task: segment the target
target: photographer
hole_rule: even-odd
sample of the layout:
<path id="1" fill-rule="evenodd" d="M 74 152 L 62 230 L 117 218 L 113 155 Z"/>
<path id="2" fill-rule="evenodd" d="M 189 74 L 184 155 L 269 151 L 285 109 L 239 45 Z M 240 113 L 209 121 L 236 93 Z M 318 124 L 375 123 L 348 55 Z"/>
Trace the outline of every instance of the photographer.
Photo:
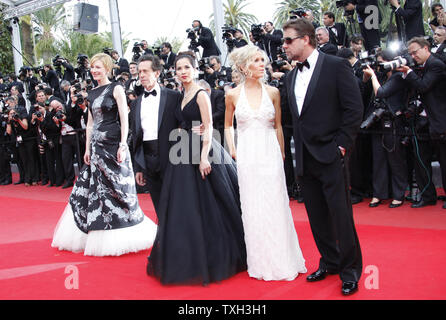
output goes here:
<path id="1" fill-rule="evenodd" d="M 22 82 L 18 80 L 16 75 L 14 73 L 10 73 L 12 74 L 9 74 L 8 79 L 9 84 L 8 85 L 8 90 L 10 91 L 13 86 L 16 86 L 19 92 L 22 93 L 24 92 L 24 87 Z"/>
<path id="2" fill-rule="evenodd" d="M 432 15 L 435 17 L 429 23 L 430 26 L 433 32 L 435 32 L 437 27 L 441 26 L 446 27 L 446 17 L 443 6 L 439 3 L 436 3 L 432 5 L 431 9 Z"/>
<path id="3" fill-rule="evenodd" d="M 243 34 L 241 30 L 240 29 L 236 29 L 232 27 L 224 26 L 223 29 L 223 38 L 228 48 L 228 52 L 232 52 L 233 49 L 242 47 L 248 44 L 246 40 L 244 39 L 243 38 Z"/>
<path id="4" fill-rule="evenodd" d="M 203 48 L 203 52 L 202 57 L 219 56 L 221 53 L 216 43 L 212 32 L 209 28 L 203 27 L 199 20 L 194 20 L 192 26 L 196 33 L 196 37 L 198 37 L 197 44 Z"/>
<path id="5" fill-rule="evenodd" d="M 125 87 L 126 91 L 133 91 L 137 96 L 141 95 L 144 91 L 144 89 L 139 80 L 138 70 L 137 67 L 137 63 L 132 61 L 129 65 L 130 75 L 130 79 L 126 82 Z"/>
<path id="6" fill-rule="evenodd" d="M 257 44 L 261 49 L 265 51 L 270 60 L 273 61 L 277 59 L 278 49 L 282 45 L 283 32 L 280 30 L 276 30 L 272 22 L 266 22 L 263 27 L 260 39 Z"/>
<path id="7" fill-rule="evenodd" d="M 165 42 L 160 46 L 162 47 L 161 52 L 161 57 L 164 63 L 164 69 L 168 70 L 172 67 L 174 66 L 174 62 L 176 58 L 176 54 L 172 52 L 172 47 L 170 43 L 166 42 Z"/>
<path id="8" fill-rule="evenodd" d="M 329 33 L 329 42 L 334 45 L 338 47 L 343 47 L 341 46 L 348 47 L 348 41 L 347 36 L 346 27 L 344 23 L 335 23 L 335 16 L 333 12 L 325 12 L 323 16 L 323 22 Z"/>
<path id="9" fill-rule="evenodd" d="M 64 173 L 62 160 L 61 147 L 59 142 L 60 136 L 60 127 L 56 125 L 53 120 L 54 112 L 49 112 L 49 107 L 45 107 L 42 103 L 38 103 L 38 109 L 33 115 L 32 122 L 36 121 L 39 135 L 39 148 L 40 154 L 44 155 L 44 160 L 46 165 L 49 183 L 47 187 L 62 186 L 64 179 Z M 43 180 L 42 185 L 47 184 Z"/>
<path id="10" fill-rule="evenodd" d="M 12 86 L 10 90 L 11 96 L 13 96 L 17 97 L 17 100 L 18 106 L 25 108 L 26 108 L 26 103 L 25 99 L 22 94 L 19 90 L 18 86 L 14 86 L 16 85 Z"/>
<path id="11" fill-rule="evenodd" d="M 75 71 L 73 66 L 66 59 L 59 56 L 60 55 L 55 55 L 57 56 L 53 59 L 53 65 L 56 69 L 56 72 L 59 78 L 63 80 L 69 81 L 73 81 L 75 78 Z M 64 67 L 64 71 L 62 74 L 62 65 Z"/>
<path id="12" fill-rule="evenodd" d="M 210 56 L 209 59 L 209 66 L 205 70 L 205 80 L 209 83 L 212 88 L 221 88 L 223 87 L 220 82 L 224 84 L 232 81 L 232 69 L 229 67 L 225 67 L 221 65 L 221 59 L 217 56 Z"/>
<path id="13" fill-rule="evenodd" d="M 10 154 L 9 150 L 10 146 L 10 140 L 9 136 L 6 131 L 7 124 L 8 118 L 8 107 L 3 108 L 0 104 L 0 165 L 0 185 L 8 185 L 12 183 L 12 177 L 10 161 Z"/>
<path id="14" fill-rule="evenodd" d="M 395 10 L 395 14 L 403 18 L 405 25 L 405 32 L 407 41 L 414 37 L 423 36 L 425 35 L 423 23 L 423 11 L 422 4 L 421 0 L 406 0 L 403 9 L 400 5 L 400 0 L 389 0 L 389 2 Z"/>
<path id="15" fill-rule="evenodd" d="M 36 185 L 39 180 L 38 173 L 38 162 L 36 158 L 36 152 L 37 146 L 36 135 L 33 127 L 29 125 L 27 117 L 28 116 L 14 107 L 8 112 L 8 121 L 6 130 L 7 134 L 11 136 L 11 140 L 16 142 L 19 158 L 21 159 L 23 166 L 23 179 L 26 186 Z"/>
<path id="16" fill-rule="evenodd" d="M 375 13 L 372 11 L 366 11 L 367 7 L 372 6 L 378 8 L 378 0 L 344 0 L 344 11 L 353 13 L 356 9 L 358 22 L 360 27 L 362 37 L 364 38 L 364 45 L 366 50 L 369 51 L 376 47 L 380 47 L 380 38 L 379 25 L 381 22 L 381 14 L 379 14 L 379 22 L 377 27 L 373 26 L 366 26 L 364 22 L 373 17 L 370 16 Z"/>
<path id="17" fill-rule="evenodd" d="M 373 69 L 369 65 L 364 71 L 364 77 L 371 79 L 376 99 L 381 99 L 382 103 L 375 105 L 374 115 L 383 111 L 381 118 L 376 117 L 374 121 L 377 122 L 377 129 L 384 132 L 372 135 L 373 171 L 373 198 L 368 207 L 376 207 L 381 204 L 381 200 L 388 199 L 391 195 L 393 199 L 388 208 L 395 208 L 401 206 L 404 200 L 405 194 L 408 184 L 407 151 L 403 143 L 404 142 L 402 134 L 405 130 L 405 113 L 408 100 L 408 93 L 407 86 L 401 72 L 393 71 L 387 71 L 385 80 L 381 85 Z M 395 59 L 396 55 L 389 50 L 384 50 L 378 58 L 380 62 L 388 62 Z"/>
<path id="18" fill-rule="evenodd" d="M 44 65 L 44 73 L 41 73 L 41 77 L 43 82 L 47 83 L 50 87 L 57 91 L 59 91 L 60 90 L 59 79 L 56 72 L 54 71 L 52 66 L 48 64 L 46 65 Z"/>
<path id="19" fill-rule="evenodd" d="M 442 26 L 440 26 L 435 29 L 434 36 L 433 36 L 436 47 L 432 48 L 431 50 L 435 57 L 439 58 L 442 62 L 446 63 L 446 27 Z"/>
<path id="20" fill-rule="evenodd" d="M 446 189 L 446 111 L 446 82 L 445 78 L 446 66 L 443 62 L 431 54 L 429 46 L 429 42 L 422 37 L 415 37 L 408 42 L 408 52 L 419 66 L 423 66 L 422 70 L 418 74 L 407 66 L 403 66 L 397 69 L 405 74 L 406 81 L 420 94 L 421 100 L 427 114 L 429 123 L 430 142 L 419 141 L 419 151 L 422 164 L 418 161 L 415 162 L 415 170 L 417 183 L 420 190 L 423 189 L 421 200 L 413 204 L 412 207 L 417 208 L 423 207 L 427 205 L 435 205 L 437 199 L 436 190 L 432 180 L 432 169 L 431 165 L 433 152 L 433 148 L 436 150 L 441 169 L 443 188 Z M 442 206 L 446 210 L 446 203 Z"/>
<path id="21" fill-rule="evenodd" d="M 111 56 L 114 60 L 116 62 L 114 66 L 113 73 L 115 77 L 119 76 L 121 73 L 125 72 L 129 73 L 129 64 L 127 60 L 123 58 L 120 57 L 118 52 L 116 50 L 112 50 L 114 51 L 111 51 Z"/>

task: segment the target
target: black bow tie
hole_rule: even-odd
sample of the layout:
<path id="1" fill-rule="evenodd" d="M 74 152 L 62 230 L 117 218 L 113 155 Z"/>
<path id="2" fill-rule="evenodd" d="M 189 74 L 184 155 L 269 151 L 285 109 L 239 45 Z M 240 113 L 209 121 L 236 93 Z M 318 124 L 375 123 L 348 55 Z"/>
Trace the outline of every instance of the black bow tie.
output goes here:
<path id="1" fill-rule="evenodd" d="M 304 66 L 305 66 L 309 69 L 310 69 L 310 65 L 306 59 L 305 61 L 301 63 L 297 62 L 296 64 L 296 68 L 300 69 L 298 70 L 301 71 L 302 71 Z"/>
<path id="2" fill-rule="evenodd" d="M 145 90 L 144 93 L 144 97 L 146 98 L 150 95 L 156 96 L 157 94 L 156 90 L 153 90 L 149 92 Z"/>

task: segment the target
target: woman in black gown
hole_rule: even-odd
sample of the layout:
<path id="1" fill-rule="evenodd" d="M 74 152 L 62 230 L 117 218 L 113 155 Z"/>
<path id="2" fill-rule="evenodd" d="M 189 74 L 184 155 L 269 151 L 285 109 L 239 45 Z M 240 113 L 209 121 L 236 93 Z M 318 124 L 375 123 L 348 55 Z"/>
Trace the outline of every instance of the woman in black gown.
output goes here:
<path id="1" fill-rule="evenodd" d="M 235 163 L 219 143 L 212 139 L 211 105 L 208 95 L 194 82 L 195 60 L 191 54 L 183 53 L 178 55 L 175 62 L 176 72 L 184 88 L 184 96 L 181 106 L 177 106 L 176 117 L 181 122 L 180 139 L 171 149 L 169 163 L 164 177 L 160 200 L 160 208 L 158 214 L 158 232 L 150 255 L 148 259 L 147 273 L 156 277 L 164 284 L 206 284 L 226 279 L 239 272 L 246 270 L 246 254 Z M 199 122 L 204 126 L 204 133 L 198 148 L 195 141 L 200 141 L 200 137 L 192 131 L 192 127 L 196 127 Z"/>

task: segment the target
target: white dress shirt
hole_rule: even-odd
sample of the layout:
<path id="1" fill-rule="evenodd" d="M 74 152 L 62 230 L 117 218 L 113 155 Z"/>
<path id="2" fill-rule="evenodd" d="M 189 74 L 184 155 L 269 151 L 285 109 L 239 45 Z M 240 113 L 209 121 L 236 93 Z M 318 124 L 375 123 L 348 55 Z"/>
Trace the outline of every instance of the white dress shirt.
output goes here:
<path id="1" fill-rule="evenodd" d="M 309 83 L 313 74 L 319 55 L 319 51 L 315 49 L 307 59 L 310 66 L 309 70 L 307 67 L 303 67 L 302 71 L 297 70 L 296 80 L 294 89 L 295 91 L 296 100 L 299 116 L 302 110 Z"/>
<path id="2" fill-rule="evenodd" d="M 158 120 L 160 101 L 161 89 L 158 83 L 152 90 L 156 90 L 157 94 L 156 96 L 150 95 L 146 97 L 142 96 L 141 105 L 141 124 L 143 132 L 143 141 L 149 141 L 158 139 Z"/>

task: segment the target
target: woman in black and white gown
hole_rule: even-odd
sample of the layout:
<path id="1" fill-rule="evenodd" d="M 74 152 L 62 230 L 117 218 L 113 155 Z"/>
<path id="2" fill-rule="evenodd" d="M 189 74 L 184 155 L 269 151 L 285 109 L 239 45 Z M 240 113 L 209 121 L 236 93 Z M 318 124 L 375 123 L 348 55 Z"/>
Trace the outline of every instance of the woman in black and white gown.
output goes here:
<path id="1" fill-rule="evenodd" d="M 146 217 L 139 206 L 135 185 L 135 180 L 127 144 L 128 126 L 128 109 L 124 90 L 120 84 L 110 82 L 108 77 L 113 67 L 113 62 L 107 54 L 97 54 L 91 60 L 91 71 L 94 78 L 99 83 L 97 87 L 88 92 L 89 114 L 87 129 L 86 150 L 84 158 L 85 165 L 82 169 L 74 186 L 65 210 L 56 227 L 53 238 L 52 247 L 75 252 L 84 252 L 84 255 L 101 256 L 117 256 L 128 253 L 148 249 L 152 246 L 156 233 L 156 224 Z"/>

